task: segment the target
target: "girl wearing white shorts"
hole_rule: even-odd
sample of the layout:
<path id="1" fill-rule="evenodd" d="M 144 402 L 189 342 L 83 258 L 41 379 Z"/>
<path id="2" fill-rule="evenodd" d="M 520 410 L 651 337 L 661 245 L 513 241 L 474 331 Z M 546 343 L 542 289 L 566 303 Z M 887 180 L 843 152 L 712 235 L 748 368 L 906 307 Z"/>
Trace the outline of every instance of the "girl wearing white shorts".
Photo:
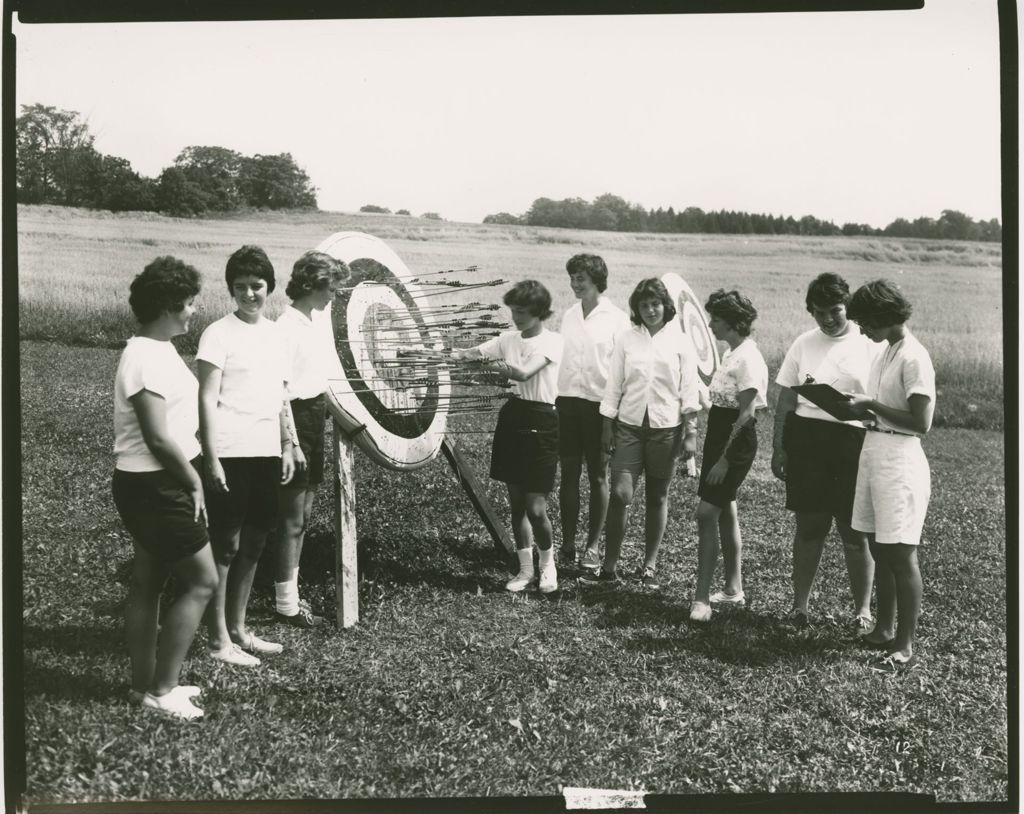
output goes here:
<path id="1" fill-rule="evenodd" d="M 882 280 L 867 283 L 855 292 L 847 309 L 848 317 L 859 324 L 861 332 L 873 341 L 888 345 L 875 361 L 868 379 L 868 394 L 849 393 L 853 409 L 870 420 L 860 459 L 851 526 L 867 534 L 876 566 L 877 626 L 862 640 L 887 652 L 882 662 L 886 668 L 910 667 L 914 662 L 913 644 L 922 598 L 922 585 L 917 553 L 930 494 L 930 470 L 919 439 L 931 428 L 936 393 L 934 369 L 928 352 L 904 325 L 913 308 L 895 284 Z"/>

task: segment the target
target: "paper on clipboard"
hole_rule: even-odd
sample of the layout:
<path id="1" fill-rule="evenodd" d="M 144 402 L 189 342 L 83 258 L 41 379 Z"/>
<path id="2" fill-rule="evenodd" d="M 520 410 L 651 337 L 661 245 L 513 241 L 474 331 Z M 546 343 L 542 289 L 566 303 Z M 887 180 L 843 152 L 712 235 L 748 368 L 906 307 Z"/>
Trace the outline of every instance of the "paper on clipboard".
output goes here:
<path id="1" fill-rule="evenodd" d="M 791 390 L 827 412 L 834 417 L 842 421 L 861 420 L 862 416 L 856 414 L 850 409 L 848 397 L 828 384 L 812 383 L 803 385 L 791 386 Z"/>

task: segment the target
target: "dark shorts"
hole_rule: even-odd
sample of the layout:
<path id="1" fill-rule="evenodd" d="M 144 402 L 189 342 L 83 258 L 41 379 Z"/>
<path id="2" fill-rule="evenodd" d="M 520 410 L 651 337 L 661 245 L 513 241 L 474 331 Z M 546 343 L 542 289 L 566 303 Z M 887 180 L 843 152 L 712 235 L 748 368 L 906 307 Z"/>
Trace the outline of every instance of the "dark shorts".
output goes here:
<path id="1" fill-rule="evenodd" d="M 723 508 L 736 499 L 737 491 L 749 472 L 757 453 L 756 419 L 747 423 L 733 442 L 727 472 L 723 482 L 715 485 L 708 485 L 705 480 L 707 473 L 723 454 L 733 425 L 739 415 L 739 410 L 723 408 L 713 405 L 709 412 L 702 457 L 697 495 L 708 503 Z"/>
<path id="2" fill-rule="evenodd" d="M 547 493 L 553 490 L 558 461 L 558 441 L 559 433 L 558 416 L 553 405 L 511 398 L 500 410 L 493 440 L 490 477 L 533 493 Z"/>
<path id="3" fill-rule="evenodd" d="M 603 418 L 599 412 L 600 403 L 576 397 L 558 397 L 556 401 L 559 435 L 559 456 L 565 458 L 585 458 L 588 468 L 597 469 L 600 465 Z"/>
<path id="4" fill-rule="evenodd" d="M 112 490 L 115 506 L 125 526 L 138 545 L 163 562 L 172 562 L 195 554 L 208 544 L 209 536 L 203 520 L 194 520 L 194 503 L 188 490 L 173 476 L 165 470 L 149 472 L 127 472 L 115 469 L 112 479 Z M 193 467 L 200 471 L 199 457 L 192 462 Z"/>
<path id="5" fill-rule="evenodd" d="M 311 399 L 294 399 L 290 403 L 301 450 L 306 458 L 306 468 L 297 472 L 287 486 L 305 488 L 314 487 L 322 483 L 324 478 L 325 444 L 325 427 L 326 405 L 325 397 L 321 395 Z"/>
<path id="6" fill-rule="evenodd" d="M 848 525 L 851 520 L 858 470 L 858 462 L 866 430 L 857 427 L 826 421 L 801 417 L 793 413 L 787 416 L 783 437 L 786 456 L 786 509 L 803 513 L 825 513 Z"/>
<path id="7" fill-rule="evenodd" d="M 270 531 L 275 526 L 278 509 L 278 491 L 281 475 L 281 457 L 247 457 L 237 458 L 221 457 L 220 461 L 229 490 L 226 494 L 216 492 L 205 478 L 204 483 L 210 530 L 214 532 L 232 533 L 245 526 L 261 531 Z"/>
<path id="8" fill-rule="evenodd" d="M 616 421 L 614 435 L 614 449 L 610 466 L 612 472 L 626 472 L 636 477 L 645 472 L 648 478 L 671 479 L 675 473 L 677 461 L 682 449 L 683 425 L 667 428 L 654 428 L 647 426 L 638 427 Z"/>

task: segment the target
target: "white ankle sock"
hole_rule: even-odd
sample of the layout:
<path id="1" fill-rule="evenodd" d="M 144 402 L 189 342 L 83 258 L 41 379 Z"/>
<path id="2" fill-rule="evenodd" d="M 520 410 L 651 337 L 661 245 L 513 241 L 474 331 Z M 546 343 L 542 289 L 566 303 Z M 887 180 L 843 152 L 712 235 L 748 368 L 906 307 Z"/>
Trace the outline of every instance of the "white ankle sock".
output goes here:
<path id="1" fill-rule="evenodd" d="M 299 611 L 298 582 L 297 575 L 290 580 L 283 582 L 275 582 L 276 609 L 278 613 L 289 616 L 296 615 Z"/>
<path id="2" fill-rule="evenodd" d="M 546 567 L 552 566 L 554 561 L 553 557 L 554 551 L 553 547 L 546 550 L 542 549 L 538 549 L 538 553 L 539 565 L 542 571 Z"/>
<path id="3" fill-rule="evenodd" d="M 517 554 L 520 570 L 520 574 L 534 574 L 533 553 L 531 548 L 526 549 L 517 549 Z"/>

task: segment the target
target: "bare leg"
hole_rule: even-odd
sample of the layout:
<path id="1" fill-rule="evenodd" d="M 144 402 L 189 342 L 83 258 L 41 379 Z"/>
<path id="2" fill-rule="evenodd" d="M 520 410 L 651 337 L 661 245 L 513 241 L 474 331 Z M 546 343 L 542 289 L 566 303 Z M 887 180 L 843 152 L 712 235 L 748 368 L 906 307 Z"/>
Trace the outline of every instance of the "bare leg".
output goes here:
<path id="1" fill-rule="evenodd" d="M 597 551 L 609 507 L 610 493 L 610 487 L 607 467 L 601 468 L 599 460 L 592 462 L 589 458 L 587 464 L 590 491 L 589 498 L 587 549 Z"/>
<path id="2" fill-rule="evenodd" d="M 869 535 L 870 551 L 875 563 L 875 583 L 877 603 L 876 623 L 873 631 L 862 638 L 869 643 L 881 644 L 893 639 L 895 635 L 896 595 L 895 576 L 888 561 L 887 546 L 873 542 L 873 535 Z"/>
<path id="3" fill-rule="evenodd" d="M 578 522 L 580 507 L 580 480 L 582 469 L 582 459 L 578 457 L 561 457 L 560 462 L 560 479 L 559 498 L 562 538 L 561 547 L 563 551 L 575 551 Z"/>
<path id="4" fill-rule="evenodd" d="M 275 582 L 284 582 L 293 579 L 299 565 L 304 536 L 310 515 L 316 490 L 303 488 L 285 486 L 280 489 L 279 498 L 280 513 L 278 517 L 277 530 L 274 548 L 275 562 Z"/>
<path id="5" fill-rule="evenodd" d="M 228 571 L 225 595 L 225 607 L 224 618 L 233 642 L 244 644 L 249 639 L 245 621 L 248 601 L 259 558 L 269 532 L 244 525 L 241 532 L 238 554 Z"/>
<path id="6" fill-rule="evenodd" d="M 717 563 L 719 547 L 719 521 L 723 510 L 703 500 L 698 505 L 697 513 L 698 535 L 698 564 L 696 585 L 693 600 L 707 604 L 710 602 L 710 588 Z"/>
<path id="7" fill-rule="evenodd" d="M 524 494 L 527 518 L 539 551 L 546 551 L 552 548 L 553 542 L 553 529 L 546 511 L 547 503 L 547 497 L 545 493 L 528 492 Z"/>
<path id="8" fill-rule="evenodd" d="M 842 540 L 845 559 L 856 615 L 871 618 L 871 598 L 875 567 L 869 548 L 867 536 L 861 532 L 855 531 L 848 525 L 837 520 L 836 525 Z"/>
<path id="9" fill-rule="evenodd" d="M 155 669 L 149 691 L 154 696 L 164 695 L 178 685 L 181 669 L 205 610 L 217 588 L 218 576 L 211 549 L 208 544 L 197 553 L 176 561 L 170 565 L 170 569 L 184 590 L 165 612 L 155 656 Z"/>
<path id="10" fill-rule="evenodd" d="M 826 539 L 832 523 L 831 515 L 823 513 L 795 512 L 796 528 L 793 541 L 792 568 L 792 580 L 794 595 L 793 608 L 807 614 L 810 595 Z"/>
<path id="11" fill-rule="evenodd" d="M 236 529 L 211 535 L 211 543 L 218 576 L 218 584 L 212 600 L 209 604 L 205 616 L 208 634 L 208 645 L 211 650 L 221 650 L 232 643 L 226 621 L 226 600 L 228 576 L 239 549 L 241 529 Z"/>
<path id="12" fill-rule="evenodd" d="M 652 569 L 656 568 L 658 551 L 663 538 L 667 522 L 667 513 L 668 509 L 667 496 L 671 478 L 655 478 L 648 476 L 646 480 L 645 545 L 645 555 L 644 566 Z"/>
<path id="13" fill-rule="evenodd" d="M 160 594 L 168 575 L 165 565 L 136 543 L 134 547 L 133 567 L 124 617 L 126 635 L 131 665 L 131 688 L 143 694 L 151 688 L 155 672 L 157 635 Z"/>
<path id="14" fill-rule="evenodd" d="M 508 484 L 510 508 L 512 528 L 517 550 L 531 549 L 533 544 L 533 535 L 530 521 L 527 515 L 526 494 L 520 487 L 512 484 Z"/>
<path id="15" fill-rule="evenodd" d="M 736 594 L 742 591 L 742 544 L 738 519 L 738 510 L 737 503 L 734 499 L 719 515 L 718 522 L 725 576 L 725 592 L 729 594 Z"/>
<path id="16" fill-rule="evenodd" d="M 622 543 L 625 535 L 626 519 L 628 508 L 632 501 L 635 487 L 633 476 L 627 472 L 614 472 L 612 476 L 612 481 L 610 491 L 610 499 L 605 532 L 606 536 L 606 549 L 602 568 L 607 573 L 615 572 L 620 555 Z"/>
<path id="17" fill-rule="evenodd" d="M 902 544 L 889 545 L 891 551 L 887 553 L 895 577 L 896 603 L 898 611 L 896 633 L 893 650 L 907 657 L 912 655 L 917 623 L 921 608 L 923 588 L 917 555 L 917 546 Z"/>

